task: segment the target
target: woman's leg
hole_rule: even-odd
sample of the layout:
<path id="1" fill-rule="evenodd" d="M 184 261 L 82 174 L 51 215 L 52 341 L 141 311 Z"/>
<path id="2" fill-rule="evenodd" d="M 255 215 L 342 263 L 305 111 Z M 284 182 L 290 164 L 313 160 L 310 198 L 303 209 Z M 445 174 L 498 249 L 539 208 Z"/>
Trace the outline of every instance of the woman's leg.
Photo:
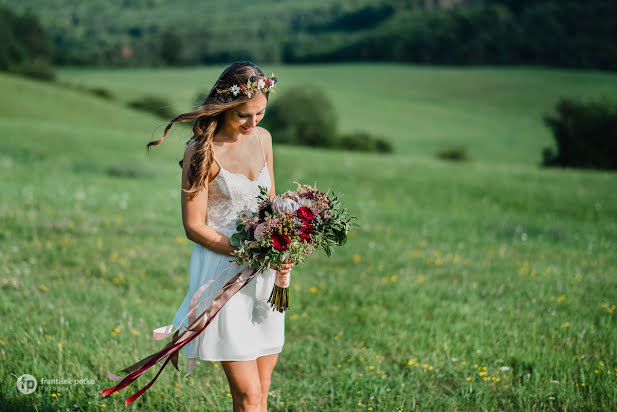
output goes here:
<path id="1" fill-rule="evenodd" d="M 260 374 L 258 370 L 258 364 L 256 360 L 249 361 L 221 361 L 222 366 L 227 376 L 233 400 L 233 412 L 260 412 L 260 402 L 262 398 L 262 392 L 260 380 Z"/>
<path id="2" fill-rule="evenodd" d="M 268 394 L 270 385 L 271 377 L 272 372 L 276 364 L 278 357 L 278 353 L 276 354 L 268 355 L 260 357 L 256 359 L 261 388 L 261 397 L 260 412 L 267 412 L 267 406 Z"/>

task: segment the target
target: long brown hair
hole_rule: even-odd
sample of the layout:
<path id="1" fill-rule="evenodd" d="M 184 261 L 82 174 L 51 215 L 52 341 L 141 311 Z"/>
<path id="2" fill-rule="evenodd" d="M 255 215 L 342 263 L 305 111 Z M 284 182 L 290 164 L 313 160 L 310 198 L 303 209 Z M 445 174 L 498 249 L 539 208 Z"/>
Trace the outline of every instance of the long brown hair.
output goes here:
<path id="1" fill-rule="evenodd" d="M 231 64 L 223 71 L 204 100 L 194 111 L 181 114 L 171 120 L 168 124 L 161 139 L 149 142 L 146 147 L 149 152 L 150 146 L 158 146 L 164 142 L 170 129 L 175 122 L 187 122 L 195 119 L 193 127 L 193 137 L 186 143 L 195 140 L 195 151 L 188 166 L 188 179 L 189 189 L 181 189 L 188 194 L 191 200 L 206 184 L 213 158 L 212 140 L 215 134 L 223 125 L 223 118 L 225 110 L 241 105 L 250 99 L 246 96 L 241 94 L 229 102 L 223 102 L 217 98 L 216 89 L 226 89 L 235 84 L 245 84 L 253 76 L 264 76 L 263 72 L 254 64 L 249 61 L 239 61 Z M 183 160 L 178 163 L 183 167 Z M 267 99 L 269 93 L 264 93 Z"/>

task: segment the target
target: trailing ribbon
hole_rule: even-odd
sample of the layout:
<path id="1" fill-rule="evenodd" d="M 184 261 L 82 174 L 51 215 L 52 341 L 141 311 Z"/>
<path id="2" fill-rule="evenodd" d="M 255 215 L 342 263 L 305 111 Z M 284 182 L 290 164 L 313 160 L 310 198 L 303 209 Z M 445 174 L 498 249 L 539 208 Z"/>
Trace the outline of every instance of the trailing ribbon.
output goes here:
<path id="1" fill-rule="evenodd" d="M 122 371 L 129 374 L 123 378 L 108 371 L 109 378 L 121 382 L 115 386 L 99 391 L 105 397 L 126 387 L 136 380 L 147 370 L 158 363 L 163 359 L 167 358 L 154 378 L 145 386 L 124 401 L 126 406 L 141 396 L 157 379 L 170 360 L 178 371 L 178 354 L 181 349 L 199 335 L 211 322 L 225 303 L 259 273 L 257 269 L 246 267 L 223 286 L 211 304 L 199 317 L 195 318 L 195 312 L 201 295 L 215 279 L 210 281 L 201 287 L 192 297 L 188 315 L 189 319 L 189 327 L 184 329 L 181 334 L 179 329 L 173 332 L 173 324 L 153 330 L 155 339 L 162 339 L 173 334 L 172 340 L 158 352 L 147 357 L 128 367 Z M 191 360 L 187 375 L 191 373 L 195 360 Z"/>

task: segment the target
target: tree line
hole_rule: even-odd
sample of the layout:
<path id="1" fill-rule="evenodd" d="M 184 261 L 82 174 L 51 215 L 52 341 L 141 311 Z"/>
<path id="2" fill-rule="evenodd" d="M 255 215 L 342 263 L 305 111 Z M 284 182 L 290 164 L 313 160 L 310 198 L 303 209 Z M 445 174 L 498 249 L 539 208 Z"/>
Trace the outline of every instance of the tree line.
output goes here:
<path id="1" fill-rule="evenodd" d="M 123 2 L 121 11 L 112 8 L 121 6 L 96 0 L 81 4 L 68 14 L 68 0 L 61 1 L 53 8 L 41 0 L 27 0 L 29 6 L 39 6 L 49 33 L 42 43 L 41 26 L 31 12 L 21 16 L 5 9 L 0 22 L 3 48 L 0 57 L 5 63 L 12 59 L 24 59 L 24 42 L 36 31 L 37 46 L 31 49 L 52 57 L 55 64 L 82 65 L 152 66 L 227 63 L 232 60 L 247 59 L 262 63 L 292 63 L 350 61 L 389 61 L 432 64 L 457 64 L 537 65 L 615 70 L 617 65 L 617 3 L 605 0 L 456 0 L 413 0 L 363 1 L 351 6 L 340 0 L 323 4 L 272 10 L 267 6 L 257 10 L 250 20 L 238 18 L 236 12 L 221 5 L 221 14 L 211 20 L 204 13 L 204 24 L 185 24 L 181 19 L 187 17 L 186 8 L 152 0 Z M 102 19 L 115 13 L 131 16 L 131 11 L 153 16 L 165 13 L 165 19 Z M 31 27 L 30 34 L 18 32 L 19 27 Z M 20 19 L 29 19 L 29 24 L 20 23 Z"/>
<path id="2" fill-rule="evenodd" d="M 53 78 L 53 72 L 50 63 L 54 55 L 54 48 L 50 38 L 43 28 L 37 16 L 30 12 L 18 14 L 5 7 L 0 7 L 0 70 L 19 73 L 34 77 L 39 77 L 49 79 Z"/>

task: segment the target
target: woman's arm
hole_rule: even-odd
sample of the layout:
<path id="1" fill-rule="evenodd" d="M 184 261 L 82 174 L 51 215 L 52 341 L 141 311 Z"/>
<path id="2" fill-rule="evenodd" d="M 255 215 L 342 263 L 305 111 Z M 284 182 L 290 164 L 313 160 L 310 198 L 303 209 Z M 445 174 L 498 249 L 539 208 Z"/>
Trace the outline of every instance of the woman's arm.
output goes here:
<path id="1" fill-rule="evenodd" d="M 229 256 L 231 256 L 231 252 L 238 248 L 231 246 L 229 237 L 222 234 L 211 227 L 205 224 L 208 196 L 208 185 L 206 185 L 193 199 L 189 200 L 189 196 L 183 191 L 181 193 L 181 201 L 182 219 L 185 232 L 187 238 L 217 253 Z M 195 148 L 195 143 L 191 142 L 187 147 L 184 155 L 182 175 L 182 187 L 188 190 L 188 170 Z"/>

